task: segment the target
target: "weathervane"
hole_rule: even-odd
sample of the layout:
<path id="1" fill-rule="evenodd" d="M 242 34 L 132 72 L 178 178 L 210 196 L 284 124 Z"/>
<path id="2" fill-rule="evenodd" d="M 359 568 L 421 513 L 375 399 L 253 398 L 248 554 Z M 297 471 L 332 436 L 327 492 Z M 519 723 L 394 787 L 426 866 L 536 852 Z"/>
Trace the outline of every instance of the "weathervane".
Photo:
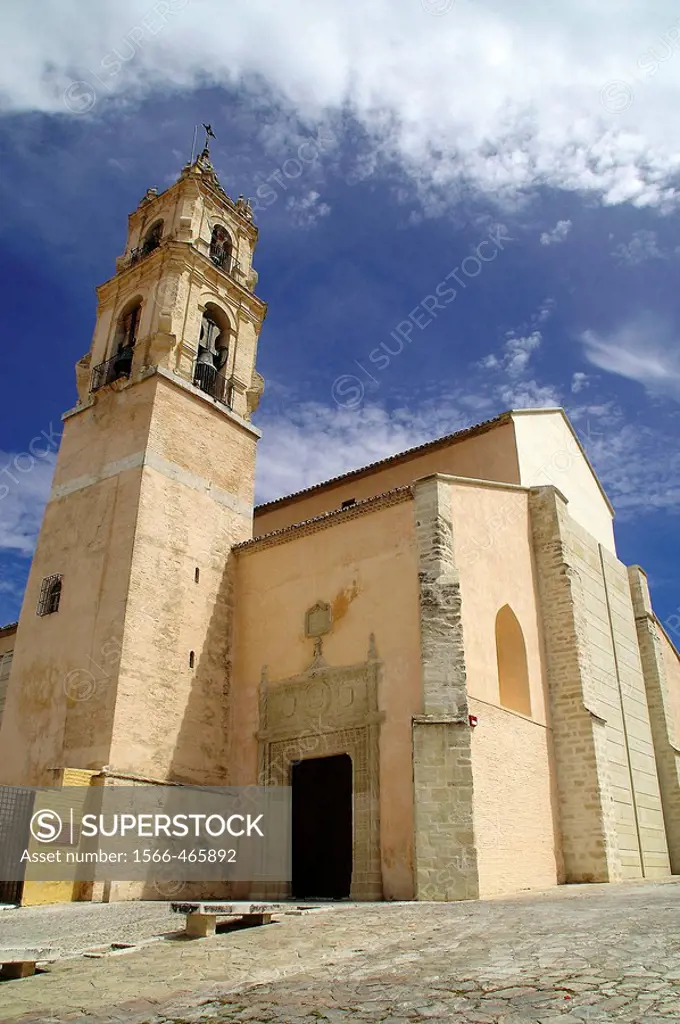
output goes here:
<path id="1" fill-rule="evenodd" d="M 209 124 L 202 123 L 202 127 L 203 127 L 206 133 L 205 144 L 204 149 L 207 151 L 209 148 L 209 138 L 217 139 L 212 129 L 212 126 L 208 123 Z"/>
<path id="2" fill-rule="evenodd" d="M 203 153 L 209 153 L 209 138 L 217 139 L 210 123 L 202 123 L 202 126 L 206 133 Z M 192 144 L 191 160 L 190 163 L 193 163 L 196 144 L 197 131 L 199 126 L 195 125 Z"/>

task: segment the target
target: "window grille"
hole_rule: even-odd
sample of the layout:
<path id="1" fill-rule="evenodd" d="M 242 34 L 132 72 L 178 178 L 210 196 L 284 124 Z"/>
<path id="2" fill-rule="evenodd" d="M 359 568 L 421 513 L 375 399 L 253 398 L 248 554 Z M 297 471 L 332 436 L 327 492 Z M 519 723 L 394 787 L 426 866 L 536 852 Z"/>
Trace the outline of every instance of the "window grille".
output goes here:
<path id="1" fill-rule="evenodd" d="M 37 609 L 37 615 L 44 616 L 58 612 L 62 589 L 62 575 L 53 575 L 43 579 Z"/>

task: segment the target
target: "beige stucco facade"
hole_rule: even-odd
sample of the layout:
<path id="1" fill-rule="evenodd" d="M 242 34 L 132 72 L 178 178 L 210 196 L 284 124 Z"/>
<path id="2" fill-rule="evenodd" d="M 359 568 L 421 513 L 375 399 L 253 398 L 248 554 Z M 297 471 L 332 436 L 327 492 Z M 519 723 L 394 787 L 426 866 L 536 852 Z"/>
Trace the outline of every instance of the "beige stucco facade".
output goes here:
<path id="1" fill-rule="evenodd" d="M 272 761 L 285 756 L 285 779 L 290 761 L 337 751 L 349 741 L 362 759 L 373 762 L 380 781 L 372 811 L 379 828 L 379 849 L 370 852 L 379 860 L 373 879 L 354 878 L 355 895 L 409 900 L 413 895 L 413 836 L 412 767 L 402 752 L 410 747 L 411 720 L 420 708 L 417 562 L 411 493 L 404 489 L 375 500 L 359 512 L 347 510 L 335 520 L 296 528 L 281 537 L 252 541 L 237 551 L 233 727 L 233 736 L 242 738 L 231 757 L 235 784 L 250 784 L 256 776 L 266 785 L 273 781 Z M 305 612 L 321 598 L 330 605 L 333 626 L 315 656 L 313 640 L 305 636 Z M 276 694 L 281 685 L 298 697 L 290 715 L 276 714 Z M 365 699 L 366 678 L 376 667 L 377 709 Z M 307 695 L 317 679 L 325 697 L 310 715 Z M 262 684 L 267 687 L 268 715 L 264 722 L 260 699 Z M 366 823 L 354 846 L 371 842 Z"/>
<path id="2" fill-rule="evenodd" d="M 56 472 L 17 628 L 0 632 L 0 654 L 14 650 L 0 734 L 0 782 L 9 785 L 137 784 L 290 785 L 305 817 L 296 765 L 351 763 L 346 827 L 351 849 L 350 898 L 462 900 L 563 883 L 659 877 L 680 869 L 680 660 L 653 612 L 644 573 L 617 559 L 610 505 L 562 409 L 516 411 L 254 509 L 257 430 L 251 421 L 263 384 L 254 364 L 266 305 L 254 294 L 253 252 L 257 234 L 248 205 L 223 194 L 205 151 L 163 195 L 148 193 L 131 216 L 127 250 L 102 288 L 91 350 L 77 365 L 78 404 L 67 413 Z M 42 889 L 28 877 L 23 900 L 130 898 L 151 893 L 138 885 Z M 298 878 L 249 888 L 252 895 L 312 897 L 336 894 L 338 879 L 305 883 Z"/>
<path id="3" fill-rule="evenodd" d="M 0 628 L 0 723 L 1 725 L 3 715 L 13 655 L 17 625 L 18 624 L 14 623 Z"/>
<path id="4" fill-rule="evenodd" d="M 552 741 L 536 570 L 533 557 L 528 492 L 520 488 L 501 485 L 480 486 L 453 479 L 450 483 L 454 544 L 460 567 L 463 631 L 470 710 L 479 721 L 472 734 L 475 828 L 479 865 L 480 895 L 484 895 L 555 883 L 560 877 L 561 853 L 551 761 Z M 528 679 L 528 708 L 521 710 L 501 706 L 496 629 L 499 610 L 509 607 L 520 625 L 525 645 Z M 498 522 L 499 526 L 484 537 L 479 526 Z"/>

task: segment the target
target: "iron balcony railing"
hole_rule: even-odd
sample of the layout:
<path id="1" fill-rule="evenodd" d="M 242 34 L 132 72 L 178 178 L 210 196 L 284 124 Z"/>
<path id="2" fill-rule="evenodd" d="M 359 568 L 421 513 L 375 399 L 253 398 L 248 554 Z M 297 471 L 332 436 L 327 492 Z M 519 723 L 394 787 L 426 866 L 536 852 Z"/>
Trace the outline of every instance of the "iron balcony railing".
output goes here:
<path id="1" fill-rule="evenodd" d="M 207 363 L 197 362 L 194 367 L 193 380 L 194 385 L 221 404 L 233 409 L 234 382 L 232 378 L 228 378 Z"/>
<path id="2" fill-rule="evenodd" d="M 144 244 L 138 247 L 131 249 L 126 258 L 124 258 L 124 268 L 130 267 L 136 264 L 158 249 L 161 243 L 157 242 L 154 244 Z"/>
<path id="3" fill-rule="evenodd" d="M 239 262 L 230 252 L 221 250 L 217 248 L 211 248 L 208 255 L 212 263 L 229 275 L 240 281 L 241 269 Z M 118 259 L 117 266 L 119 271 L 128 269 L 145 259 L 159 248 L 159 244 L 150 246 L 144 245 L 132 249 L 125 255 Z"/>
<path id="4" fill-rule="evenodd" d="M 133 354 L 132 349 L 122 351 L 94 368 L 92 374 L 91 391 L 93 392 L 118 379 L 129 378 L 131 373 Z"/>
<path id="5" fill-rule="evenodd" d="M 211 247 L 209 255 L 211 261 L 218 267 L 231 276 L 238 276 L 240 273 L 240 265 L 235 257 L 229 251 L 225 251 L 215 247 Z"/>

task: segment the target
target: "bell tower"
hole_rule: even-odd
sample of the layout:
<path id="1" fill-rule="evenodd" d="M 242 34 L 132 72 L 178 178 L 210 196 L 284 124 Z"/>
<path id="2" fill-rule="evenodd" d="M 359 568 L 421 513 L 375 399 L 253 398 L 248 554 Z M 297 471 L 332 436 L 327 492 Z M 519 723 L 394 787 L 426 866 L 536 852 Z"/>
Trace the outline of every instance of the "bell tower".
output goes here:
<path id="1" fill-rule="evenodd" d="M 254 294 L 258 276 L 251 263 L 258 235 L 248 201 L 227 196 L 211 163 L 207 146 L 164 193 L 150 188 L 129 219 L 127 243 L 113 276 L 98 288 L 97 318 L 90 350 L 76 365 L 78 402 L 67 414 L 52 488 L 25 593 L 0 739 L 0 781 L 9 784 L 54 784 L 63 769 L 110 770 L 146 779 L 223 785 L 227 780 L 231 602 L 228 561 L 232 546 L 251 537 L 257 429 L 249 422 L 264 387 L 255 367 L 258 339 L 267 306 Z"/>

